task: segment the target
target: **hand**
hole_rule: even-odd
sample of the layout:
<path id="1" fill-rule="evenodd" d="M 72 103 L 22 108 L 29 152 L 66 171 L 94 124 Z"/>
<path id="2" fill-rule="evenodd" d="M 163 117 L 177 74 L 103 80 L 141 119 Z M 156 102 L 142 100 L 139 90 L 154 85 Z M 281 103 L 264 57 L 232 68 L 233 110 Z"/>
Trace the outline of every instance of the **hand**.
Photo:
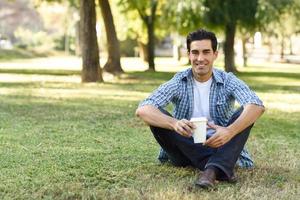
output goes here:
<path id="1" fill-rule="evenodd" d="M 187 137 L 191 137 L 193 133 L 193 129 L 197 128 L 196 127 L 193 123 L 185 119 L 181 119 L 183 120 L 178 120 L 175 124 L 174 126 L 174 130 L 181 135 Z"/>
<path id="2" fill-rule="evenodd" d="M 214 129 L 217 131 L 203 144 L 214 148 L 217 148 L 225 144 L 231 140 L 233 136 L 233 135 L 229 130 L 228 128 L 212 124 L 208 124 L 209 127 Z"/>

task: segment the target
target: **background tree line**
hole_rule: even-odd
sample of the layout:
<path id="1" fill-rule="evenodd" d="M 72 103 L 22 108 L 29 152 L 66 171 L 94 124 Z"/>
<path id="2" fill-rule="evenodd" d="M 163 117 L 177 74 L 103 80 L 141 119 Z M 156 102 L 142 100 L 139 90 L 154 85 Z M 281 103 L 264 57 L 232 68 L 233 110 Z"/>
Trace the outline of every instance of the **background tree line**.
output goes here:
<path id="1" fill-rule="evenodd" d="M 243 53 L 244 65 L 247 65 L 247 51 L 246 44 L 257 30 L 268 36 L 266 41 L 272 54 L 274 44 L 274 40 L 280 41 L 281 51 L 281 56 L 283 57 L 285 48 L 289 43 L 292 55 L 292 47 L 291 37 L 300 32 L 300 25 L 297 19 L 300 13 L 300 1 L 296 0 L 250 0 L 246 1 L 240 0 L 200 0 L 196 1 L 190 0 L 174 0 L 170 1 L 164 0 L 119 0 L 115 1 L 103 0 L 68 0 L 67 5 L 71 14 L 75 12 L 79 13 L 79 23 L 72 24 L 76 27 L 76 40 L 78 44 L 82 58 L 82 82 L 86 82 L 103 81 L 102 72 L 99 61 L 99 51 L 97 33 L 96 27 L 97 19 L 101 19 L 105 27 L 106 39 L 107 62 L 102 69 L 112 74 L 119 74 L 123 72 L 120 60 L 121 55 L 120 50 L 120 43 L 118 37 L 129 38 L 136 43 L 139 48 L 139 54 L 147 62 L 150 70 L 155 71 L 155 46 L 158 40 L 167 36 L 171 36 L 175 46 L 181 46 L 178 40 L 179 36 L 186 36 L 187 33 L 201 27 L 209 29 L 224 37 L 222 44 L 220 44 L 224 53 L 225 71 L 236 72 L 234 44 L 236 37 L 240 38 L 243 42 Z M 66 4 L 66 2 L 61 0 L 35 0 L 35 4 L 37 8 L 44 2 Z M 66 34 L 64 41 L 64 46 L 67 46 L 70 42 Z M 0 19 L 4 20 L 7 16 L 1 14 Z M 101 16 L 96 17 L 101 11 Z"/>

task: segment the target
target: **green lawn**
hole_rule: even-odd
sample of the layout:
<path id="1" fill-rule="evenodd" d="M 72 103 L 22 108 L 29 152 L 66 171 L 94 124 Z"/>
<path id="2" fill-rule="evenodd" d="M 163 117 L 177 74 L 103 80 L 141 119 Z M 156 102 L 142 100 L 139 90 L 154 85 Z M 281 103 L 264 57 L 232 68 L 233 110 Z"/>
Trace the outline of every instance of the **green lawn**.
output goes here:
<path id="1" fill-rule="evenodd" d="M 22 69 L 12 66 L 6 68 L 0 65 L 0 189 L 0 199 L 164 199 L 224 199 L 228 200 L 243 199 L 288 199 L 299 199 L 300 195 L 300 71 L 300 65 L 276 64 L 267 63 L 245 69 L 238 75 L 252 87 L 265 103 L 267 110 L 261 119 L 257 122 L 247 143 L 248 148 L 255 160 L 256 166 L 253 170 L 237 170 L 239 181 L 236 185 L 221 183 L 215 192 L 203 191 L 194 187 L 193 183 L 200 171 L 190 168 L 176 168 L 168 164 L 161 165 L 155 160 L 159 148 L 147 127 L 134 115 L 138 102 L 147 96 L 154 88 L 174 75 L 174 68 L 168 70 L 168 60 L 161 59 L 160 72 L 155 73 L 145 72 L 128 72 L 120 79 L 111 79 L 105 83 L 81 84 L 78 70 L 54 69 Z M 175 69 L 184 69 L 183 66 Z"/>

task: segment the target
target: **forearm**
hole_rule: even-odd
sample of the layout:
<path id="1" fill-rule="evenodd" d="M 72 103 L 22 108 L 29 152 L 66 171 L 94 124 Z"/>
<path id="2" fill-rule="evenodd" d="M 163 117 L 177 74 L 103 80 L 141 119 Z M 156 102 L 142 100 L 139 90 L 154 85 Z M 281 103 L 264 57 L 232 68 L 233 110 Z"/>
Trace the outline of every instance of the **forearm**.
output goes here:
<path id="1" fill-rule="evenodd" d="M 263 108 L 265 107 L 255 105 L 253 104 L 249 104 L 244 107 L 243 111 L 240 116 L 236 119 L 236 121 L 227 127 L 230 131 L 230 133 L 234 136 L 239 133 L 246 128 L 255 122 L 263 113 L 265 109 Z"/>
<path id="2" fill-rule="evenodd" d="M 139 107 L 136 111 L 136 115 L 142 119 L 146 124 L 167 129 L 174 130 L 174 127 L 177 121 L 176 119 L 165 114 L 155 107 L 150 105 L 144 105 L 146 106 Z"/>

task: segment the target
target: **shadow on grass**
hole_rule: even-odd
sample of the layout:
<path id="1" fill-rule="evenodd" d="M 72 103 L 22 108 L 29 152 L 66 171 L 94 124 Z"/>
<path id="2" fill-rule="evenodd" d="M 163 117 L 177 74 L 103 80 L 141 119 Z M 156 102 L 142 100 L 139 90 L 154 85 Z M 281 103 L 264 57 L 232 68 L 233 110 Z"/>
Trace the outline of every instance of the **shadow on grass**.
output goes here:
<path id="1" fill-rule="evenodd" d="M 172 78 L 175 74 L 174 72 L 155 72 L 145 71 L 143 72 L 131 72 L 125 73 L 129 76 L 127 77 L 131 79 L 150 80 L 159 80 L 163 81 L 164 80 L 168 80 Z"/>
<path id="2" fill-rule="evenodd" d="M 116 81 L 110 82 L 106 82 L 103 84 L 113 86 L 120 89 L 134 91 L 146 92 L 150 92 L 161 84 L 169 80 L 174 76 L 175 72 L 157 72 L 145 71 L 143 72 L 128 72 L 123 75 Z M 285 93 L 290 92 L 295 92 L 299 94 L 300 90 L 299 86 L 287 85 L 276 85 L 269 82 L 262 81 L 256 80 L 251 81 L 252 78 L 257 77 L 267 77 L 296 79 L 300 79 L 300 73 L 274 72 L 243 72 L 236 75 L 243 79 L 249 79 L 249 84 L 254 91 L 261 92 L 280 92 L 284 91 Z M 30 69 L 0 69 L 0 73 L 24 74 L 33 75 L 48 75 L 59 76 L 80 75 L 81 72 L 76 70 L 52 70 Z M 41 85 L 38 83 L 23 83 L 11 82 L 9 83 L 0 83 L 0 86 L 5 87 L 25 87 L 30 86 L 34 87 L 38 87 Z M 57 82 L 47 81 L 49 83 L 55 83 Z"/>
<path id="3" fill-rule="evenodd" d="M 281 72 L 239 72 L 237 75 L 242 78 L 245 77 L 251 78 L 252 77 L 265 77 L 288 78 L 299 79 L 300 77 L 300 73 Z"/>
<path id="4" fill-rule="evenodd" d="M 265 84 L 264 83 L 260 85 L 258 85 L 257 83 L 253 85 L 252 84 L 248 84 L 251 86 L 251 89 L 257 92 L 262 92 L 279 93 L 300 93 L 300 87 L 298 86 L 283 86 L 279 85 Z"/>
<path id="5" fill-rule="evenodd" d="M 35 69 L 0 69 L 0 73 L 18 74 L 33 75 L 55 75 L 59 76 L 66 75 L 80 75 L 81 73 L 80 71 L 74 70 L 57 70 Z"/>
<path id="6" fill-rule="evenodd" d="M 39 57 L 47 57 L 49 55 L 49 51 L 48 53 L 46 52 L 43 53 L 27 49 L 20 49 L 16 48 L 11 50 L 0 49 L 0 60 L 4 61 L 6 60 L 23 59 L 27 59 Z"/>

